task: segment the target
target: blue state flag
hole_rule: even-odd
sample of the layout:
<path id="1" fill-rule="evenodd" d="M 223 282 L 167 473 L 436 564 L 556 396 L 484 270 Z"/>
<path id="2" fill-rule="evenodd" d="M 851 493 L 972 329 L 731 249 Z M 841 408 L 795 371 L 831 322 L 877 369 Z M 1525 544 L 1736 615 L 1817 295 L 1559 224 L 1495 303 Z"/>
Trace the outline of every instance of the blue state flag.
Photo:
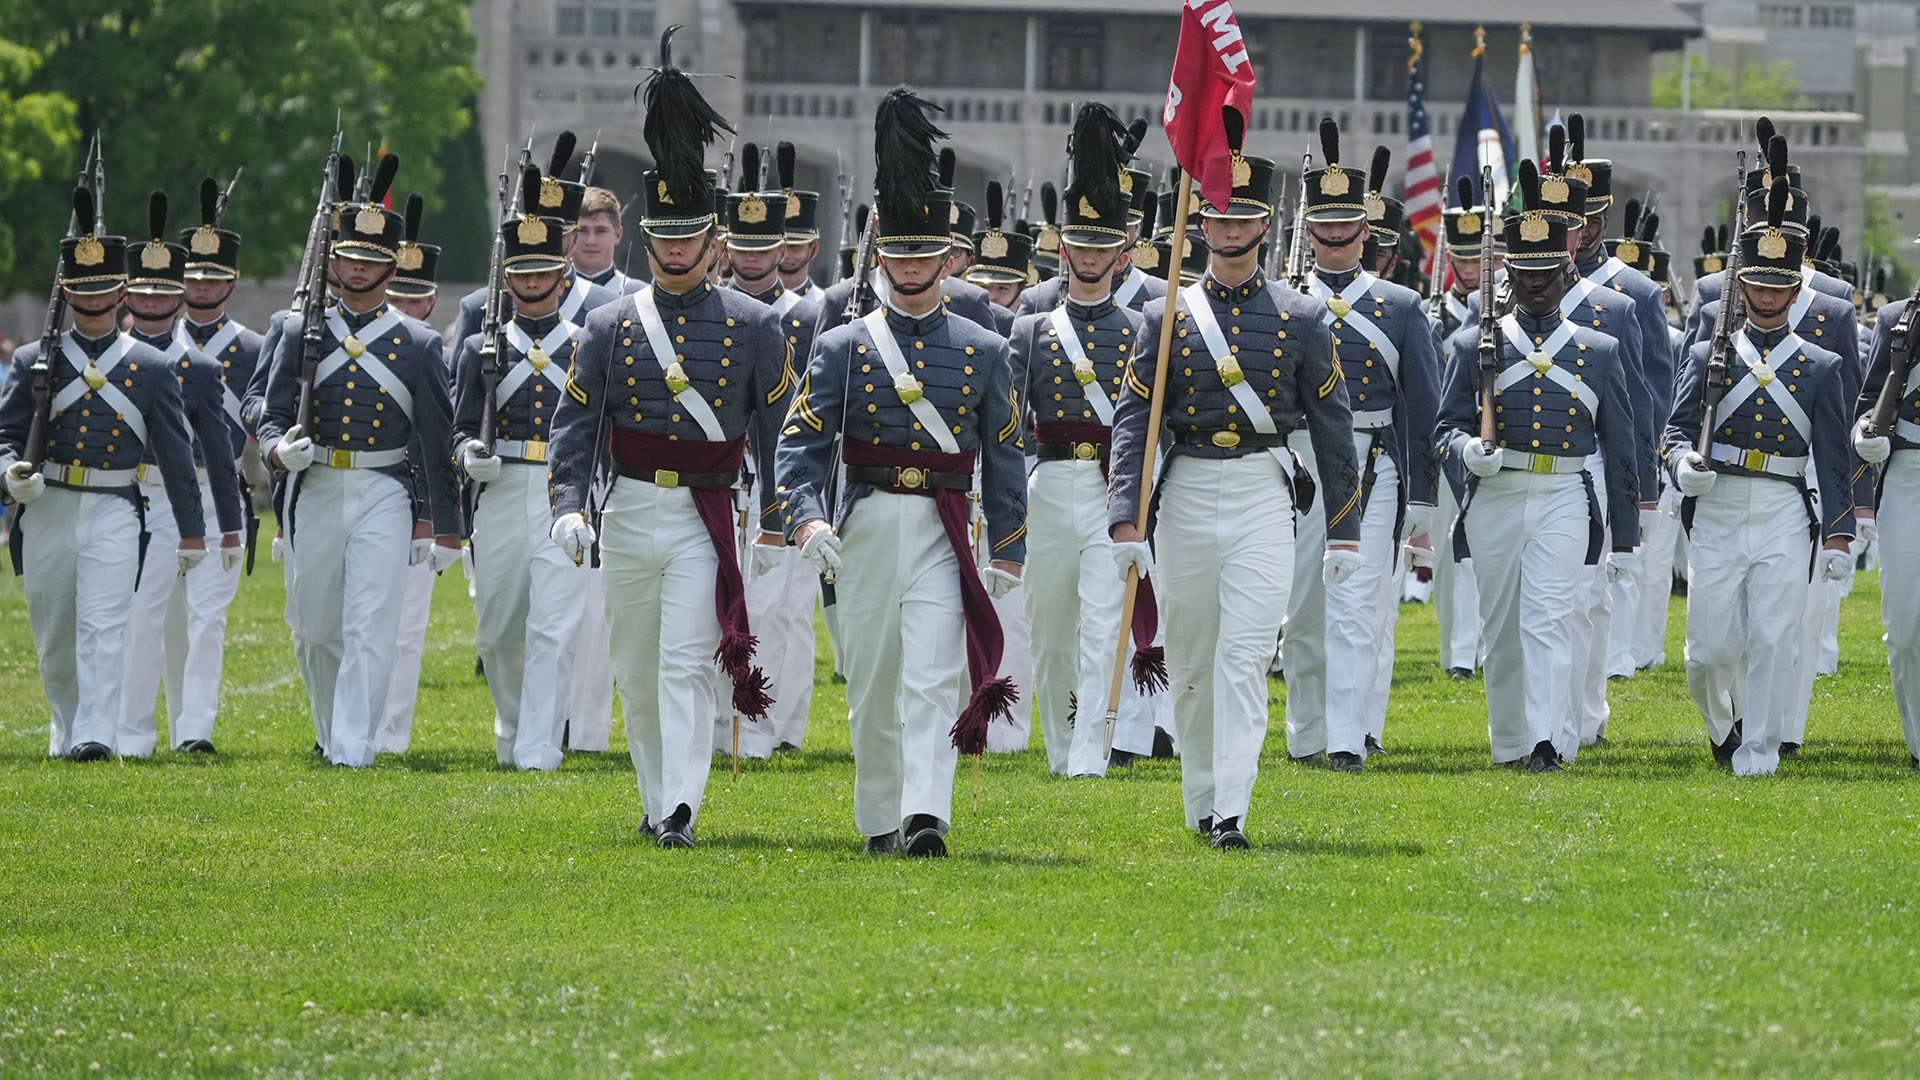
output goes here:
<path id="1" fill-rule="evenodd" d="M 1484 58 L 1477 49 L 1472 78 L 1462 118 L 1457 128 L 1456 141 L 1447 188 L 1448 192 L 1456 190 L 1458 177 L 1470 176 L 1477 191 L 1480 185 L 1482 167 L 1492 167 L 1495 189 L 1487 203 L 1496 206 L 1505 206 L 1517 163 L 1513 134 L 1500 111 L 1497 98 L 1484 72 Z"/>

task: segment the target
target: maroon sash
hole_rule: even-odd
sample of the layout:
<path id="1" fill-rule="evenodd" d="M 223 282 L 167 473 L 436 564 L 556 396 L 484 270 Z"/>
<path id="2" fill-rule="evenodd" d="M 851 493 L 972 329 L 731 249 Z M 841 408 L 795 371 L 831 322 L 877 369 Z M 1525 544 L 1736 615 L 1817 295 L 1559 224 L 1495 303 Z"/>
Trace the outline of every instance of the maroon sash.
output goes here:
<path id="1" fill-rule="evenodd" d="M 949 732 L 953 744 L 962 754 L 977 755 L 985 751 L 988 726 L 997 718 L 1010 721 L 1017 691 L 1012 681 L 998 674 L 1004 646 L 1002 630 L 980 574 L 974 568 L 972 547 L 968 529 L 970 512 L 967 490 L 931 488 L 911 492 L 930 495 L 958 564 L 971 690 L 969 700 Z M 843 462 L 850 467 L 914 468 L 960 475 L 971 475 L 976 455 L 913 451 L 849 440 L 843 444 Z"/>
<path id="2" fill-rule="evenodd" d="M 1157 631 L 1157 605 L 1151 579 L 1140 578 L 1130 631 L 1135 647 L 1130 666 L 1132 679 L 1140 693 L 1151 694 L 1167 688 L 1168 681 L 1164 649 L 1153 644 Z M 1111 428 L 1102 424 L 1080 421 L 1035 422 L 1034 428 L 1036 441 L 1041 444 L 1089 443 L 1101 446 L 1110 446 Z M 1099 458 L 1103 478 L 1108 476 L 1109 462 L 1105 455 Z"/>
<path id="3" fill-rule="evenodd" d="M 735 547 L 734 520 L 730 486 L 688 486 L 693 504 L 707 530 L 718 558 L 715 592 L 715 611 L 722 633 L 715 659 L 733 682 L 732 708 L 750 719 L 763 718 L 772 704 L 769 679 L 752 663 L 758 640 L 751 634 L 743 578 Z M 642 473 L 662 471 L 690 474 L 739 474 L 744 458 L 745 437 L 727 441 L 677 440 L 632 429 L 617 428 L 612 432 L 611 451 L 617 469 Z"/>

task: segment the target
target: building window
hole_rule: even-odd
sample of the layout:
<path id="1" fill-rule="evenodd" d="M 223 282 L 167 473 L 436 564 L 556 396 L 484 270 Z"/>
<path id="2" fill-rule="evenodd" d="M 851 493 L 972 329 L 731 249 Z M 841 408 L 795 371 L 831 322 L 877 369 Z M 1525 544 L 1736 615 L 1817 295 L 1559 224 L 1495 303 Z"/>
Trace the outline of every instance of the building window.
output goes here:
<path id="1" fill-rule="evenodd" d="M 1762 26 L 1780 28 L 1794 28 L 1801 27 L 1805 21 L 1806 6 L 1802 4 L 1776 3 L 1760 3 L 1758 7 L 1758 21 Z"/>
<path id="2" fill-rule="evenodd" d="M 1808 13 L 1808 23 L 1811 28 L 1849 29 L 1854 26 L 1854 8 L 1850 5 L 1819 4 L 1810 6 Z"/>
<path id="3" fill-rule="evenodd" d="M 592 37 L 598 39 L 651 39 L 655 31 L 655 0 L 595 0 L 591 3 L 564 0 L 555 7 L 555 33 L 562 37 Z"/>
<path id="4" fill-rule="evenodd" d="M 1048 25 L 1047 50 L 1047 87 L 1053 90 L 1097 90 L 1103 87 L 1104 28 L 1101 24 L 1089 22 L 1053 22 Z"/>

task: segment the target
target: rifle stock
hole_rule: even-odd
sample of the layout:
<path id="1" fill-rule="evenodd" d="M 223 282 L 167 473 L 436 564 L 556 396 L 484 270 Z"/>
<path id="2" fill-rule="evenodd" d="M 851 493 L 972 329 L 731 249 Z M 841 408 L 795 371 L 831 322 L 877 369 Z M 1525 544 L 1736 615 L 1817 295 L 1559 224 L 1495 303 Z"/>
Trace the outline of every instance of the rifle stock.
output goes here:
<path id="1" fill-rule="evenodd" d="M 1742 261 L 1741 237 L 1748 225 L 1744 192 L 1746 155 L 1743 149 L 1737 156 L 1733 237 L 1724 271 L 1725 284 L 1710 346 L 1702 393 L 1701 427 L 1696 443 L 1696 452 L 1705 459 L 1710 453 L 1725 376 L 1730 358 L 1732 333 L 1744 319 L 1744 302 L 1739 290 L 1739 272 Z"/>
<path id="2" fill-rule="evenodd" d="M 51 424 L 53 391 L 51 357 L 56 349 L 66 314 L 65 294 L 60 281 L 60 261 L 56 257 L 56 267 L 38 353 L 29 374 L 33 409 L 22 459 L 37 473 L 44 463 Z M 80 184 L 91 188 L 97 200 L 103 193 L 103 168 L 99 160 L 100 148 L 97 135 L 90 145 L 79 175 Z M 71 211 L 66 236 L 72 238 L 82 224 Z"/>

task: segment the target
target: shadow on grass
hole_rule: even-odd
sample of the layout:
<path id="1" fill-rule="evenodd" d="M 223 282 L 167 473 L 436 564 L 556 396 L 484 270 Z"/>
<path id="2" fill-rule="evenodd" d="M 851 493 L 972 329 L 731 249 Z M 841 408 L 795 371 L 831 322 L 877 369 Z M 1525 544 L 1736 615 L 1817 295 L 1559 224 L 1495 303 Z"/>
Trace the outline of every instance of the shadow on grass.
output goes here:
<path id="1" fill-rule="evenodd" d="M 1367 859 L 1421 857 L 1427 854 L 1426 845 L 1410 840 L 1379 842 L 1374 841 L 1292 837 L 1276 838 L 1262 835 L 1257 828 L 1252 836 L 1254 854 L 1281 854 L 1306 857 L 1326 857 L 1356 859 Z"/>

